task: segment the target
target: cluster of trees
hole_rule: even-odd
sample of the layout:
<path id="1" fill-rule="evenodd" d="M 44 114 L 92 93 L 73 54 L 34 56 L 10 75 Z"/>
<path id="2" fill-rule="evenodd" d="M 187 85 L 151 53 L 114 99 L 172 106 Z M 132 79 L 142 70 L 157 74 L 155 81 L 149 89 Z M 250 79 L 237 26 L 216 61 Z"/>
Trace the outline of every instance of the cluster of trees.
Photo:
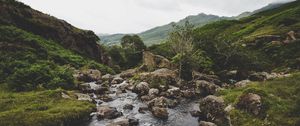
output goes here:
<path id="1" fill-rule="evenodd" d="M 121 46 L 116 45 L 109 47 L 108 48 L 108 52 L 112 58 L 113 63 L 115 64 L 115 68 L 117 71 L 134 67 L 138 65 L 142 62 L 143 55 L 143 51 L 147 48 L 140 37 L 137 35 L 125 35 L 121 40 Z"/>

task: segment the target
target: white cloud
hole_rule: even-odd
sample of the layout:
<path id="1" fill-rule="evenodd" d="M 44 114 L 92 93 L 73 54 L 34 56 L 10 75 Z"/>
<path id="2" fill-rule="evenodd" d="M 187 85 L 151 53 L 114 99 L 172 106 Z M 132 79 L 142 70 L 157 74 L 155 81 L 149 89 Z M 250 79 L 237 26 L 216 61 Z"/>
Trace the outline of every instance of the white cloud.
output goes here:
<path id="1" fill-rule="evenodd" d="M 269 3 L 281 1 L 291 1 L 289 0 L 83 0 L 19 0 L 29 5 L 33 8 L 67 21 L 73 25 L 80 28 L 93 30 L 97 33 L 137 33 L 157 26 L 166 24 L 173 21 L 177 21 L 189 15 L 194 15 L 203 12 L 203 13 L 227 16 L 232 16 L 237 15 L 245 11 L 251 11 L 263 7 Z"/>

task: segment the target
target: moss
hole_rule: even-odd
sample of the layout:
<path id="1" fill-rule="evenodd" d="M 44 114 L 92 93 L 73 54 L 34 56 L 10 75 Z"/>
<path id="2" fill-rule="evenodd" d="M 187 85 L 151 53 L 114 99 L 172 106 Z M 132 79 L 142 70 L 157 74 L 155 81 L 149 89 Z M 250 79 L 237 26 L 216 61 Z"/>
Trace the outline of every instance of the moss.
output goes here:
<path id="1" fill-rule="evenodd" d="M 295 125 L 300 119 L 299 113 L 294 111 L 299 110 L 299 106 L 300 94 L 298 91 L 300 88 L 300 73 L 295 73 L 293 76 L 285 78 L 272 80 L 264 82 L 257 82 L 253 83 L 246 87 L 242 88 L 231 89 L 220 91 L 218 95 L 222 96 L 227 104 L 235 104 L 238 102 L 238 98 L 242 95 L 246 93 L 254 93 L 258 94 L 262 97 L 263 107 L 265 111 L 265 117 L 262 118 L 258 116 L 254 116 L 241 110 L 235 110 L 230 113 L 233 125 L 247 126 L 258 125 L 265 125 L 280 126 L 284 125 L 289 126 Z"/>
<path id="2" fill-rule="evenodd" d="M 1 90 L 0 95 L 0 126 L 15 126 L 19 125 L 26 126 L 46 126 L 69 125 L 79 125 L 85 121 L 89 118 L 89 114 L 93 111 L 94 105 L 90 103 L 82 101 L 78 101 L 73 99 L 65 99 L 61 98 L 61 94 L 62 90 L 53 90 L 39 91 L 19 93 L 15 93 Z"/>

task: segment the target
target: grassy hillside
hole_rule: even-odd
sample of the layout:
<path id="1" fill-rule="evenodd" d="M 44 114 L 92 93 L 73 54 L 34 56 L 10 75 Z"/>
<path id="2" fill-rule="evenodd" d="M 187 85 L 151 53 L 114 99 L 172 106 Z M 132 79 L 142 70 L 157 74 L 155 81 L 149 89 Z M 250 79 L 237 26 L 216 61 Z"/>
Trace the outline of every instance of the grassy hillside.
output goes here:
<path id="1" fill-rule="evenodd" d="M 240 50 L 246 50 L 253 55 L 254 60 L 258 61 L 262 64 L 267 64 L 266 67 L 272 69 L 280 66 L 293 67 L 298 67 L 298 59 L 296 59 L 300 57 L 300 41 L 294 41 L 288 44 L 283 44 L 287 37 L 288 37 L 287 32 L 293 31 L 296 33 L 295 36 L 298 40 L 300 38 L 299 34 L 300 30 L 300 1 L 290 3 L 286 4 L 278 8 L 265 11 L 255 14 L 249 17 L 243 18 L 239 20 L 227 20 L 215 22 L 202 27 L 195 30 L 195 43 L 199 49 L 200 47 L 207 52 L 212 57 L 221 57 L 220 53 L 226 54 L 234 49 L 233 47 L 240 48 Z M 226 59 L 218 59 L 214 58 L 216 62 L 224 62 Z M 220 48 L 229 48 L 226 50 L 224 49 L 223 52 L 217 52 L 223 49 Z"/>
<path id="2" fill-rule="evenodd" d="M 234 105 L 238 102 L 238 98 L 243 94 L 248 93 L 254 93 L 259 94 L 262 98 L 264 107 L 266 112 L 265 113 L 266 118 L 260 118 L 262 117 L 252 115 L 244 111 L 236 109 L 230 112 L 230 116 L 232 120 L 232 125 L 243 126 L 260 126 L 264 125 L 277 126 L 296 126 L 300 124 L 300 95 L 299 91 L 300 87 L 300 74 L 296 73 L 290 77 L 263 82 L 257 82 L 253 83 L 246 87 L 227 90 L 219 92 L 219 95 L 223 97 L 226 103 Z"/>

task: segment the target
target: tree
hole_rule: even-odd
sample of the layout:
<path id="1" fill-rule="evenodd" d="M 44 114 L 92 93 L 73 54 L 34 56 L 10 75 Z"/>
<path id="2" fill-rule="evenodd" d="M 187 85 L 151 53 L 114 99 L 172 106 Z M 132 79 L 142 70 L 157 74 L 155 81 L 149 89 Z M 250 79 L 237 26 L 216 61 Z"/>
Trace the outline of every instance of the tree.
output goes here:
<path id="1" fill-rule="evenodd" d="M 141 38 L 137 35 L 124 35 L 126 36 L 122 37 L 121 42 L 122 47 L 125 49 L 130 48 L 135 50 L 136 51 L 141 51 L 145 49 L 146 49 L 146 47 Z"/>

